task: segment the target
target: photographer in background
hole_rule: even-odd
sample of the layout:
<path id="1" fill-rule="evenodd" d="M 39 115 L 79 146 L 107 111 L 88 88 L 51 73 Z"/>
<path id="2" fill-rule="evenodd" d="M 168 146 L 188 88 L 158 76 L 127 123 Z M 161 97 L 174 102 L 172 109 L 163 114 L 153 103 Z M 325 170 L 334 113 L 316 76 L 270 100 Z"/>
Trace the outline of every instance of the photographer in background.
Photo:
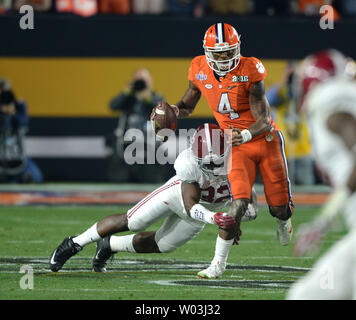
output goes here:
<path id="1" fill-rule="evenodd" d="M 153 80 L 149 70 L 143 68 L 136 71 L 124 91 L 110 101 L 110 109 L 114 111 L 122 111 L 127 118 L 122 129 L 125 131 L 130 128 L 136 128 L 145 131 L 147 122 L 149 119 L 152 109 L 159 101 L 163 100 L 163 97 L 152 90 Z"/>
<path id="2" fill-rule="evenodd" d="M 149 121 L 152 110 L 163 97 L 153 90 L 153 79 L 148 69 L 141 68 L 135 71 L 126 88 L 118 95 L 111 100 L 110 105 L 110 109 L 114 111 L 120 111 L 118 125 L 115 131 L 111 147 L 112 147 L 114 152 L 109 162 L 109 180 L 117 182 L 143 182 L 160 183 L 166 179 L 170 169 L 164 166 L 160 166 L 155 164 L 146 164 L 126 165 L 124 158 L 124 151 L 126 147 L 130 142 L 125 142 L 124 139 L 125 132 L 129 129 L 137 129 L 141 130 L 145 138 L 145 160 L 146 158 L 147 144 L 152 142 L 146 137 L 152 129 L 151 125 Z M 157 142 L 155 148 L 160 144 Z"/>
<path id="3" fill-rule="evenodd" d="M 40 170 L 34 162 L 26 156 L 24 141 L 25 135 L 27 131 L 29 120 L 27 112 L 27 106 L 25 102 L 17 99 L 11 89 L 9 82 L 3 79 L 0 79 L 0 182 L 21 182 L 28 183 L 30 182 L 41 183 L 43 180 L 42 174 Z"/>

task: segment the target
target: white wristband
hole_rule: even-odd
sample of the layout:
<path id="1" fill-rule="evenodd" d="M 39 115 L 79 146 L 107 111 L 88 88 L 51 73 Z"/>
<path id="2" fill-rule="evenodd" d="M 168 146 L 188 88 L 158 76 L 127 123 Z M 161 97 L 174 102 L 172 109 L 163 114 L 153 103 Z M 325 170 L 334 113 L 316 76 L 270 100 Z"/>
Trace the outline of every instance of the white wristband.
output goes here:
<path id="1" fill-rule="evenodd" d="M 210 211 L 203 206 L 199 204 L 195 204 L 190 210 L 190 217 L 194 219 L 205 223 L 214 224 L 214 217 L 215 213 Z"/>
<path id="2" fill-rule="evenodd" d="M 241 134 L 243 139 L 243 143 L 245 143 L 251 140 L 252 139 L 252 135 L 250 131 L 246 129 L 245 129 L 241 131 Z"/>

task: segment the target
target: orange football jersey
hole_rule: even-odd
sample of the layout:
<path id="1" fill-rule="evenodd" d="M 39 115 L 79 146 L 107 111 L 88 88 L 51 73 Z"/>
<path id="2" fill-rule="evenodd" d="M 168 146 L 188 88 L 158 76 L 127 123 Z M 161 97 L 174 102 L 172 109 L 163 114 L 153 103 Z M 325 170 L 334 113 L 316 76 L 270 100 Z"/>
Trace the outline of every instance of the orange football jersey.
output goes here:
<path id="1" fill-rule="evenodd" d="M 223 129 L 229 129 L 231 125 L 241 130 L 249 128 L 255 121 L 250 109 L 249 98 L 249 90 L 252 84 L 265 79 L 267 73 L 261 61 L 254 57 L 241 57 L 239 64 L 235 69 L 231 71 L 224 77 L 220 77 L 219 82 L 216 78 L 213 71 L 207 64 L 205 55 L 195 57 L 192 61 L 189 71 L 188 79 L 193 82 L 196 87 L 198 87 L 202 94 L 206 99 L 219 125 Z M 271 123 L 276 131 L 278 128 L 271 118 Z M 268 133 L 264 133 L 257 138 L 263 137 Z"/>

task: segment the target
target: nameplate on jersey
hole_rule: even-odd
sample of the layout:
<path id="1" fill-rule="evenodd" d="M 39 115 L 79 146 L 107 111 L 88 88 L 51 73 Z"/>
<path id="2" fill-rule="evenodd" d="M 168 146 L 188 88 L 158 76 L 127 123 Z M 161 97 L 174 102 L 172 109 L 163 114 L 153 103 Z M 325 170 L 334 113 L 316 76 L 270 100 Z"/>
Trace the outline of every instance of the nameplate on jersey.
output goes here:
<path id="1" fill-rule="evenodd" d="M 232 82 L 237 82 L 241 83 L 244 82 L 248 82 L 249 80 L 248 76 L 233 76 L 232 78 Z"/>

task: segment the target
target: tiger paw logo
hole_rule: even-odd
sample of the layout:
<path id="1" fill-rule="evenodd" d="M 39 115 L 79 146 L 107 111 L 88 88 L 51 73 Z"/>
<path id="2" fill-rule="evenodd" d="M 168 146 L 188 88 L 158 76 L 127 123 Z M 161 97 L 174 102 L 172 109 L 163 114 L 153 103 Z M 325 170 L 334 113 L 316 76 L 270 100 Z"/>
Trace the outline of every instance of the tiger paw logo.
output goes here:
<path id="1" fill-rule="evenodd" d="M 256 67 L 259 73 L 263 74 L 265 71 L 265 69 L 262 63 L 260 62 L 256 64 Z"/>

